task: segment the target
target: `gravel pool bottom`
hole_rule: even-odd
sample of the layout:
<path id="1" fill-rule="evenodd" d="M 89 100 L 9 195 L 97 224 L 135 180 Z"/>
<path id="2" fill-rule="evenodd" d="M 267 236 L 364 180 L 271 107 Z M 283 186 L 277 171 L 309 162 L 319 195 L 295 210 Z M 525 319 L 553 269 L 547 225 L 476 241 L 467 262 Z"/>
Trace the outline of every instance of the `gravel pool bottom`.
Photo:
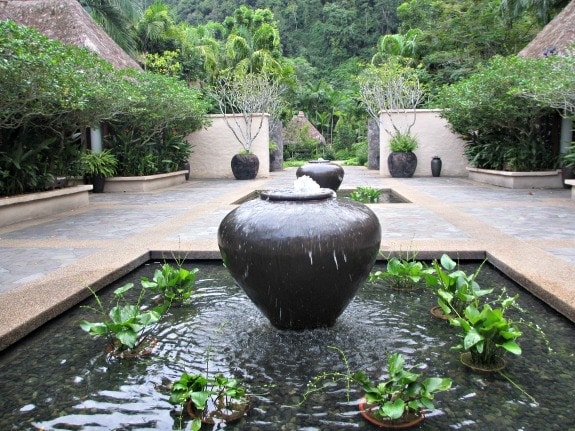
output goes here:
<path id="1" fill-rule="evenodd" d="M 95 318 L 91 310 L 77 306 L 0 355 L 0 430 L 161 430 L 190 429 L 190 418 L 168 402 L 169 384 L 185 372 L 219 372 L 241 379 L 252 395 L 252 405 L 247 415 L 237 423 L 225 426 L 226 430 L 370 430 L 375 428 L 359 416 L 358 402 L 362 394 L 353 388 L 348 402 L 345 388 L 337 386 L 312 396 L 300 405 L 308 382 L 321 372 L 346 369 L 339 355 L 329 346 L 335 346 L 345 352 L 351 370 L 363 369 L 374 380 L 384 376 L 389 353 L 402 352 L 408 363 L 427 375 L 453 378 L 453 389 L 436 395 L 435 408 L 416 430 L 575 430 L 575 419 L 571 410 L 575 388 L 575 326 L 490 267 L 483 267 L 478 280 L 482 288 L 506 286 L 510 295 L 519 293 L 519 303 L 525 312 L 513 311 L 513 316 L 541 325 L 547 339 L 524 325 L 520 344 L 524 353 L 520 356 L 507 355 L 508 364 L 502 374 L 481 374 L 470 371 L 459 362 L 459 351 L 450 349 L 460 341 L 457 331 L 446 322 L 432 317 L 429 311 L 436 301 L 433 293 L 423 287 L 412 291 L 397 291 L 379 283 L 366 283 L 333 328 L 301 332 L 279 331 L 270 325 L 233 281 L 220 261 L 192 261 L 184 263 L 187 268 L 198 268 L 196 291 L 189 304 L 172 309 L 156 329 L 158 343 L 152 355 L 143 359 L 119 361 L 107 358 L 103 350 L 104 340 L 91 337 L 79 328 L 80 320 Z M 131 280 L 138 286 L 142 276 L 151 277 L 162 262 L 150 262 L 99 293 L 104 303 L 108 303 L 112 290 Z M 465 272 L 473 272 L 477 264 L 463 264 Z M 81 305 L 95 305 L 91 299 Z M 383 262 L 373 269 L 383 269 Z"/>

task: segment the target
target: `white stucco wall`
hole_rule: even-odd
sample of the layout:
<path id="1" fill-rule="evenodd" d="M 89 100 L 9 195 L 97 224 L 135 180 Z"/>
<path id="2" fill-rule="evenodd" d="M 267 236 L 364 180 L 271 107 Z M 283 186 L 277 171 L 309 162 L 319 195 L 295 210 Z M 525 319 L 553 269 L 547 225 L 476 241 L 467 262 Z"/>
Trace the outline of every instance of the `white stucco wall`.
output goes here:
<path id="1" fill-rule="evenodd" d="M 462 139 L 450 130 L 448 122 L 440 116 L 440 110 L 425 110 L 421 109 L 416 111 L 416 121 L 410 132 L 418 138 L 419 145 L 415 152 L 418 162 L 414 176 L 431 176 L 431 160 L 433 156 L 439 156 L 442 161 L 442 167 L 441 176 L 469 176 L 466 168 L 468 164 L 463 152 L 465 143 Z M 387 159 L 390 152 L 389 146 L 390 136 L 384 129 L 393 130 L 387 113 L 382 113 L 380 117 L 382 122 L 382 127 L 380 135 L 380 175 L 385 176 L 390 176 L 387 165 Z M 413 118 L 413 112 L 406 113 L 391 113 L 393 123 L 402 131 Z"/>
<path id="2" fill-rule="evenodd" d="M 226 124 L 222 115 L 210 115 L 212 124 L 206 129 L 191 133 L 185 138 L 192 147 L 192 153 L 189 158 L 190 166 L 190 178 L 234 178 L 230 165 L 232 157 L 243 149 L 242 145 L 235 138 L 233 133 Z M 262 129 L 252 145 L 251 151 L 258 156 L 260 165 L 257 177 L 262 178 L 269 177 L 269 114 L 263 114 L 263 120 Z M 258 115 L 254 120 L 252 126 L 253 135 L 257 132 L 260 117 Z"/>

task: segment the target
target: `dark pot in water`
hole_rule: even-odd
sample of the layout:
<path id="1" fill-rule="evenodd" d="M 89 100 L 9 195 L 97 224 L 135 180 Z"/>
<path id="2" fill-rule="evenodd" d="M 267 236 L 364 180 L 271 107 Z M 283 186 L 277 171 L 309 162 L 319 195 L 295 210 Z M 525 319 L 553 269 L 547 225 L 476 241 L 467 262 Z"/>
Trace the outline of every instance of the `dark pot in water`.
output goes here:
<path id="1" fill-rule="evenodd" d="M 249 153 L 247 154 L 238 154 L 234 155 L 231 161 L 231 166 L 232 172 L 235 178 L 239 180 L 244 180 L 255 179 L 257 175 L 259 168 L 259 159 L 256 154 Z"/>
<path id="2" fill-rule="evenodd" d="M 417 158 L 414 152 L 393 152 L 389 154 L 387 162 L 389 171 L 391 176 L 397 178 L 408 178 L 413 176 L 415 172 L 417 165 Z"/>
<path id="3" fill-rule="evenodd" d="M 295 175 L 299 178 L 300 177 L 306 175 L 310 177 L 323 188 L 328 188 L 337 191 L 343 180 L 344 176 L 344 169 L 339 165 L 328 161 L 319 160 L 317 161 L 309 161 L 309 163 L 298 168 Z"/>
<path id="4" fill-rule="evenodd" d="M 360 286 L 367 278 L 378 255 L 381 238 L 381 229 L 378 218 L 366 205 L 350 200 L 338 200 L 331 189 L 320 189 L 314 192 L 298 193 L 290 191 L 262 192 L 261 198 L 247 202 L 229 213 L 220 224 L 218 232 L 218 243 L 224 263 L 235 281 L 276 328 L 300 330 L 332 326 L 356 294 Z"/>

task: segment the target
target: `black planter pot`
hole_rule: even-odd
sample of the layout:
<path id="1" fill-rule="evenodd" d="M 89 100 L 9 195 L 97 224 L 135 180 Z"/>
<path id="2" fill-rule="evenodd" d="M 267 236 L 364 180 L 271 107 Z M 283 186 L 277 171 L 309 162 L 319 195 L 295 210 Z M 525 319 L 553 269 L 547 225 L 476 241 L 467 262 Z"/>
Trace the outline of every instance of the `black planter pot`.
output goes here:
<path id="1" fill-rule="evenodd" d="M 397 178 L 407 178 L 412 177 L 416 169 L 417 165 L 417 158 L 414 152 L 393 152 L 389 154 L 387 162 L 389 171 L 391 176 Z"/>
<path id="2" fill-rule="evenodd" d="M 105 184 L 105 177 L 101 175 L 93 175 L 91 178 L 91 182 L 93 186 L 93 193 L 102 193 L 104 192 Z"/>
<path id="3" fill-rule="evenodd" d="M 296 172 L 297 178 L 306 175 L 310 177 L 323 188 L 328 188 L 337 191 L 343 180 L 344 176 L 344 170 L 340 165 L 326 161 L 310 161 L 309 163 L 298 168 Z"/>
<path id="4" fill-rule="evenodd" d="M 190 165 L 189 161 L 185 161 L 182 165 L 182 170 L 183 170 L 187 171 L 185 175 L 186 182 L 190 177 Z"/>
<path id="5" fill-rule="evenodd" d="M 431 166 L 432 176 L 435 177 L 439 177 L 441 173 L 442 163 L 441 158 L 437 157 L 433 157 L 431 161 Z"/>
<path id="6" fill-rule="evenodd" d="M 366 280 L 378 254 L 381 240 L 381 228 L 377 217 L 366 205 L 350 200 L 338 200 L 331 189 L 321 189 L 312 193 L 294 193 L 290 191 L 262 192 L 261 198 L 247 202 L 229 213 L 221 222 L 218 232 L 218 243 L 224 263 L 234 279 L 258 308 L 270 321 L 273 326 L 282 329 L 301 330 L 332 326 L 356 294 L 362 282 Z"/>
<path id="7" fill-rule="evenodd" d="M 234 155 L 231 161 L 231 167 L 234 177 L 239 180 L 248 180 L 256 178 L 259 168 L 259 158 L 254 154 L 248 153 L 250 154 L 238 154 Z"/>

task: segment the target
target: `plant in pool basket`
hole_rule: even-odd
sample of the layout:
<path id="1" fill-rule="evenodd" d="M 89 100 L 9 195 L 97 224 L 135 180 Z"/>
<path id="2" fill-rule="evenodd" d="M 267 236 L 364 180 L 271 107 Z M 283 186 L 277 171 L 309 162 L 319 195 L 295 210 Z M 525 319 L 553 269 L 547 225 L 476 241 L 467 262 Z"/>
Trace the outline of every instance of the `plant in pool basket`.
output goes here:
<path id="1" fill-rule="evenodd" d="M 463 364 L 477 371 L 497 371 L 505 367 L 504 353 L 509 352 L 516 355 L 521 355 L 521 349 L 516 340 L 522 335 L 513 321 L 505 316 L 505 312 L 509 307 L 514 306 L 517 296 L 499 299 L 501 306 L 493 309 L 490 304 L 484 304 L 481 310 L 477 304 L 469 304 L 463 314 L 450 320 L 451 325 L 460 328 L 462 333 L 463 342 L 453 348 L 458 349 L 463 349 L 464 353 L 460 356 Z"/>
<path id="2" fill-rule="evenodd" d="M 181 304 L 190 299 L 195 290 L 196 273 L 199 272 L 197 268 L 190 271 L 178 265 L 177 267 L 173 266 L 166 262 L 161 268 L 155 270 L 152 280 L 150 280 L 146 277 L 142 277 L 141 283 L 143 287 L 159 295 L 163 300 L 173 304 Z"/>
<path id="3" fill-rule="evenodd" d="M 394 256 L 389 258 L 386 267 L 386 271 L 377 271 L 370 273 L 369 280 L 371 282 L 383 281 L 388 280 L 390 287 L 400 290 L 408 290 L 415 289 L 420 281 L 432 274 L 433 269 L 425 266 L 424 263 L 415 259 L 416 255 L 408 253 L 405 257 L 398 257 Z"/>
<path id="4" fill-rule="evenodd" d="M 170 394 L 169 402 L 176 405 L 181 405 L 193 419 L 191 427 L 192 431 L 199 431 L 203 423 L 210 424 L 228 423 L 236 421 L 242 418 L 249 407 L 250 398 L 246 394 L 245 388 L 240 385 L 238 380 L 219 374 L 212 378 L 199 374 L 191 374 L 184 372 L 177 381 L 173 383 Z"/>
<path id="5" fill-rule="evenodd" d="M 408 428 L 415 425 L 424 419 L 424 410 L 435 410 L 433 402 L 435 393 L 448 390 L 452 384 L 452 380 L 448 378 L 434 377 L 423 378 L 421 373 L 410 371 L 415 367 L 405 368 L 405 358 L 399 353 L 392 353 L 388 359 L 387 380 L 372 382 L 363 370 L 354 372 L 350 370 L 346 356 L 341 350 L 335 347 L 331 347 L 339 352 L 346 367 L 346 372 L 327 372 L 315 377 L 308 385 L 308 389 L 304 395 L 304 401 L 313 393 L 326 389 L 333 389 L 334 382 L 344 382 L 347 388 L 348 400 L 351 382 L 357 384 L 364 393 L 364 397 L 360 400 L 359 409 L 362 416 L 368 421 L 380 427 L 394 429 Z"/>
<path id="6" fill-rule="evenodd" d="M 151 353 L 156 341 L 151 335 L 151 332 L 167 310 L 167 306 L 158 306 L 151 308 L 140 307 L 145 292 L 143 288 L 134 304 L 124 295 L 133 288 L 134 283 L 127 283 L 114 291 L 111 305 L 109 309 L 103 304 L 99 296 L 90 289 L 97 303 L 96 307 L 87 306 L 83 307 L 92 310 L 102 317 L 102 321 L 92 322 L 85 320 L 80 322 L 80 328 L 92 335 L 105 337 L 109 340 L 105 347 L 107 353 L 120 359 L 141 357 Z"/>
<path id="7" fill-rule="evenodd" d="M 438 300 L 438 305 L 432 308 L 431 313 L 436 317 L 441 318 L 446 320 L 452 317 L 463 314 L 466 307 L 472 303 L 477 304 L 480 298 L 492 292 L 493 289 L 481 289 L 476 280 L 485 262 L 485 260 L 474 273 L 470 275 L 466 274 L 463 270 L 457 269 L 457 265 L 447 254 L 443 254 L 439 262 L 435 259 L 432 263 L 433 270 L 431 274 L 426 276 L 426 282 L 427 286 L 435 290 Z"/>

